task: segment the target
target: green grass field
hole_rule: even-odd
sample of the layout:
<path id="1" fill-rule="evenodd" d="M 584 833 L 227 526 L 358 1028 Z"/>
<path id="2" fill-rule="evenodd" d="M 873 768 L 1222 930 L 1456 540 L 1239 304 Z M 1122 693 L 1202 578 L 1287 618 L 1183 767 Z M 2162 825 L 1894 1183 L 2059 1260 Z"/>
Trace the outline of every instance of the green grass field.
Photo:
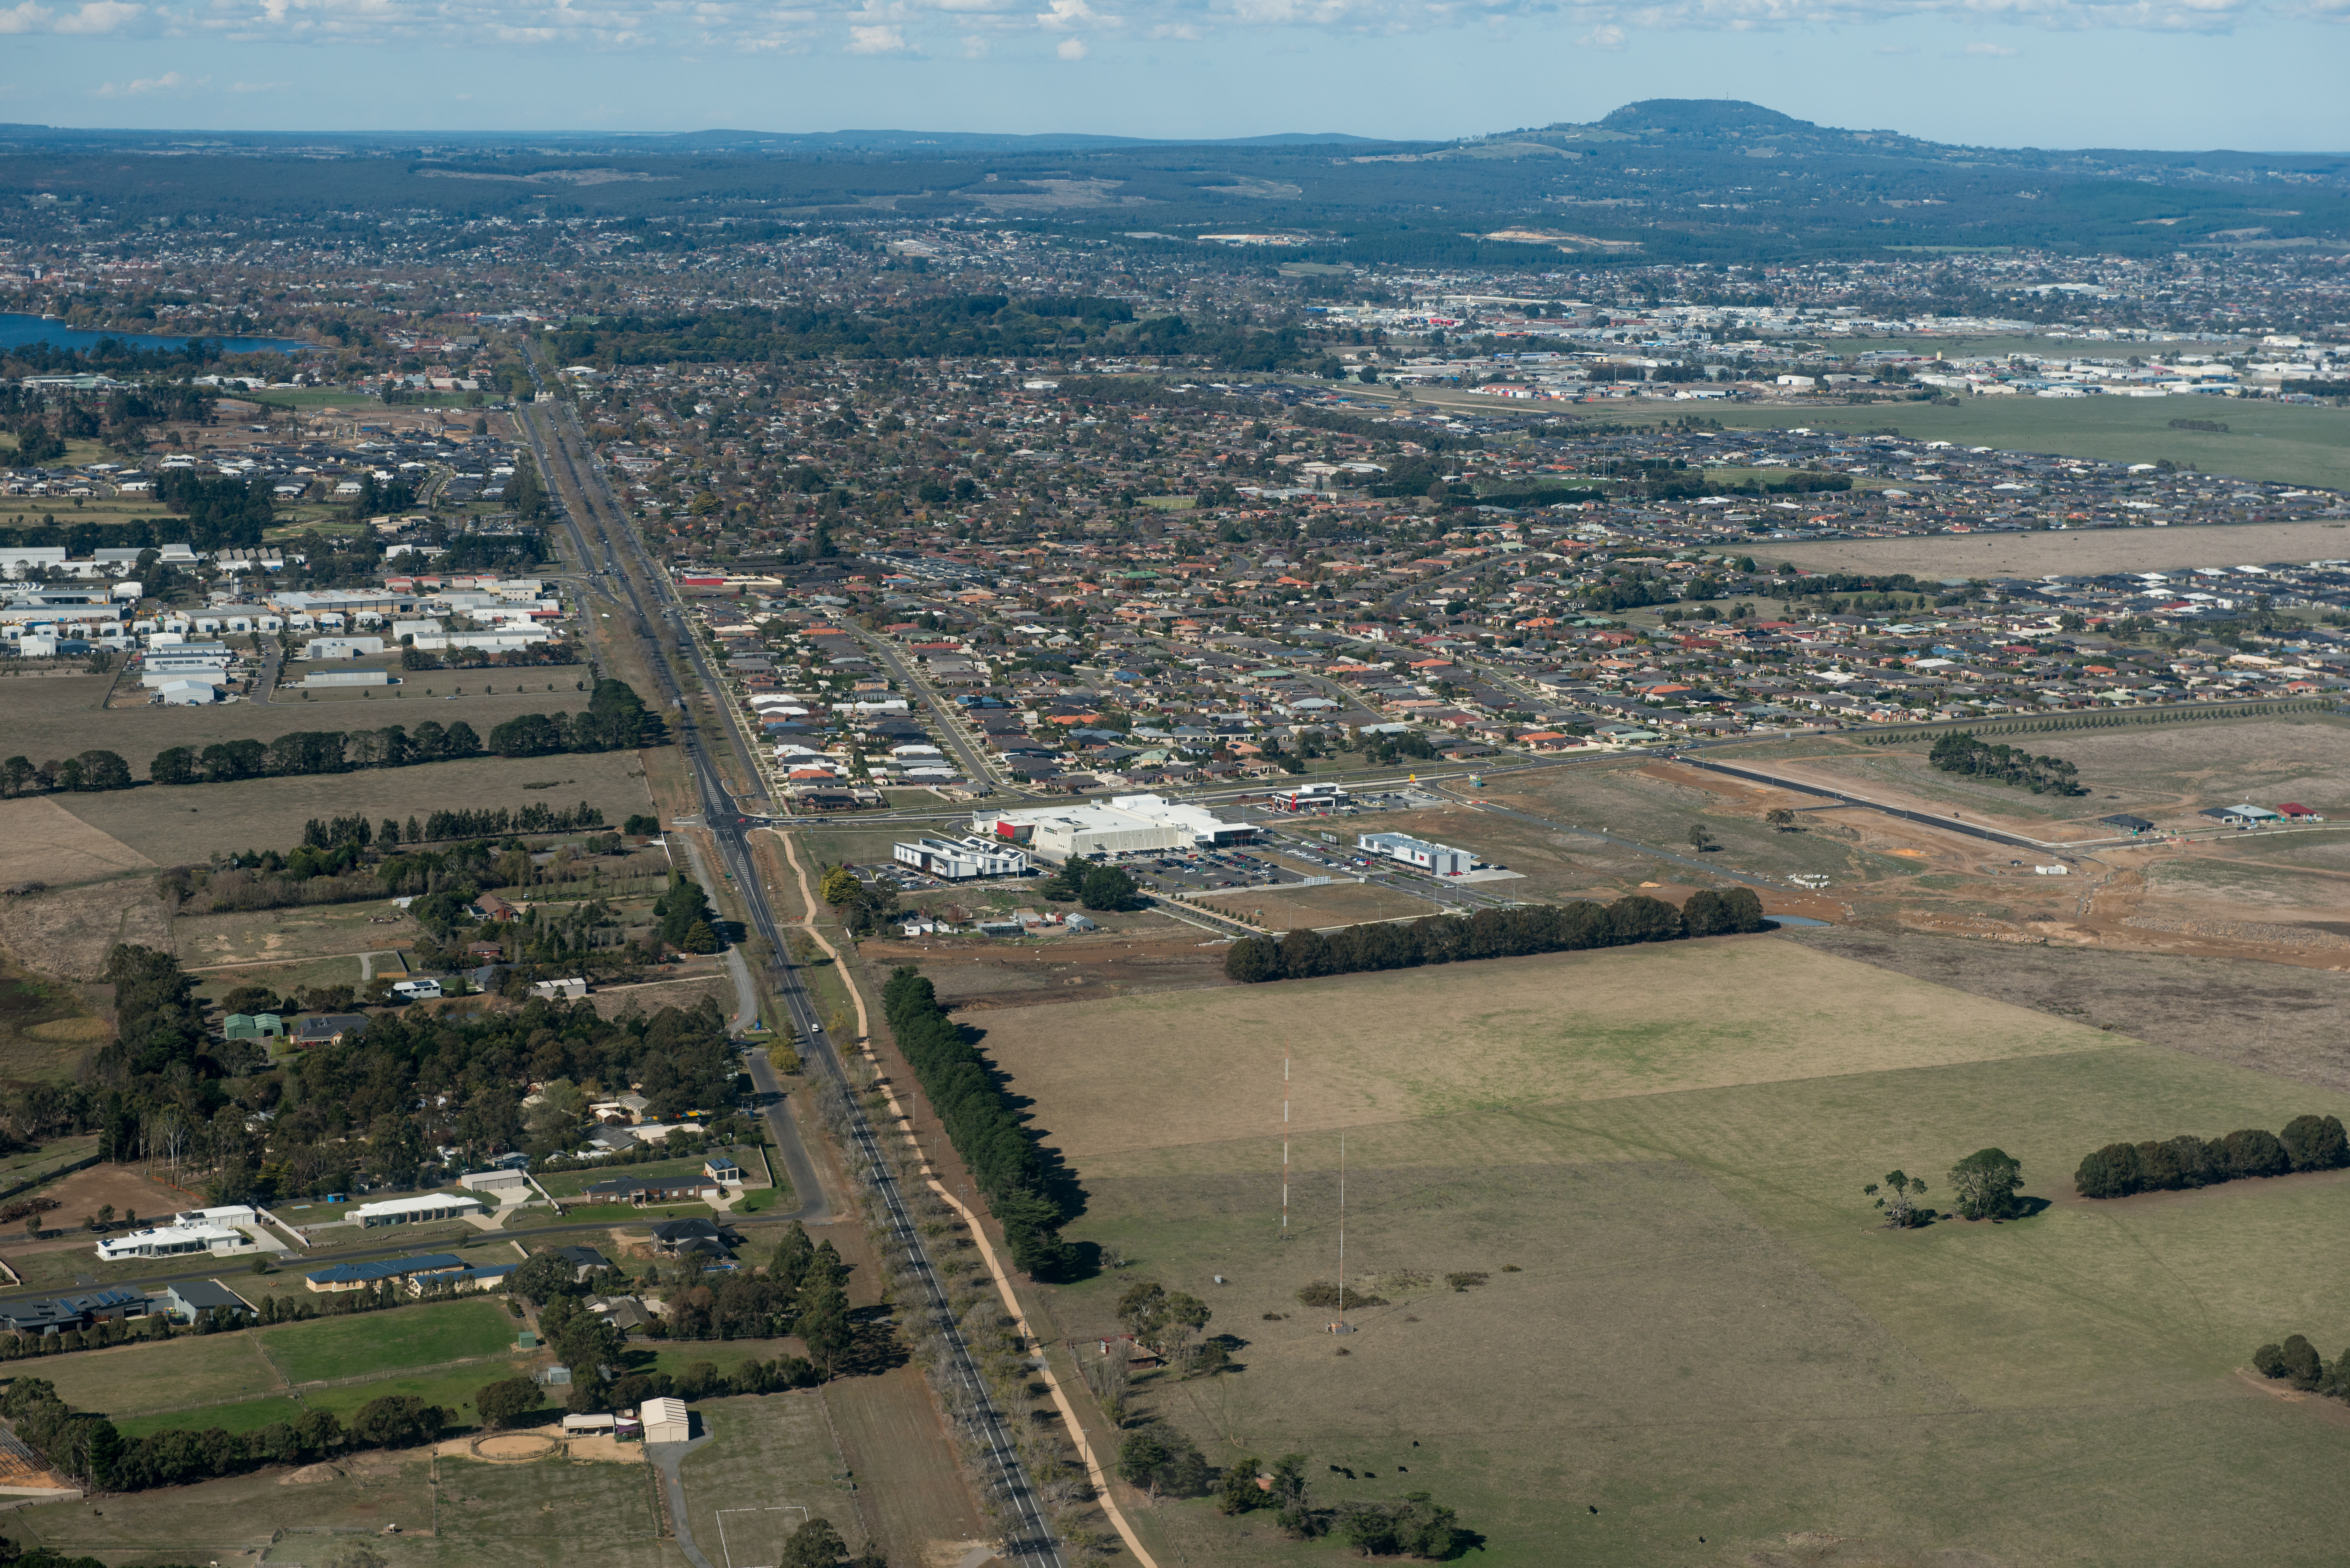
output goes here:
<path id="1" fill-rule="evenodd" d="M 629 1165 L 616 1164 L 540 1175 L 537 1179 L 549 1194 L 557 1198 L 575 1197 L 598 1182 L 617 1178 L 646 1179 L 660 1177 L 700 1173 L 706 1157 L 694 1157 Z M 734 1157 L 740 1161 L 746 1151 L 737 1150 Z M 754 1164 L 744 1168 L 758 1168 Z"/>
<path id="2" fill-rule="evenodd" d="M 1910 403 L 1832 408 L 1723 407 L 1713 415 L 1733 429 L 1804 428 L 1854 432 L 1893 427 L 1906 437 L 2076 456 L 2125 463 L 2151 462 L 2166 457 L 2216 474 L 2330 487 L 2350 485 L 2350 410 L 2215 398 L 2090 398 L 2054 400 L 2018 396 L 1964 399 L 1958 406 Z M 2228 424 L 2225 433 L 2170 429 L 2169 421 L 2186 417 Z"/>
<path id="3" fill-rule="evenodd" d="M 2093 1205 L 2070 1194 L 2073 1166 L 2102 1142 L 2279 1125 L 2300 1111 L 2350 1112 L 2350 1099 L 1763 940 L 1591 953 L 983 1014 L 984 1042 L 1089 1194 L 1071 1238 L 1117 1245 L 1132 1266 L 1043 1295 L 1051 1337 L 1083 1340 L 1113 1325 L 1117 1294 L 1144 1277 L 1202 1296 L 1244 1371 L 1145 1392 L 1144 1405 L 1196 1436 L 1215 1460 L 1306 1451 L 1325 1504 L 1430 1490 L 1488 1538 L 1482 1563 L 1747 1563 L 1806 1534 L 1846 1542 L 1839 1563 L 2206 1563 L 2256 1540 L 2264 1563 L 2338 1562 L 2350 1498 L 2305 1480 L 2350 1460 L 2350 1426 L 2334 1408 L 2286 1402 L 2236 1376 L 2256 1345 L 2295 1330 L 2350 1344 L 2350 1266 L 2332 1244 L 2350 1177 L 2336 1172 Z M 1858 1189 L 1896 1167 L 1926 1176 L 1940 1205 L 1955 1159 L 1989 1144 L 2017 1156 L 2043 1211 L 2016 1222 L 1883 1231 Z M 1146 1532 L 1187 1560 L 1246 1565 L 1326 1561 L 1332 1543 L 1290 1544 L 1267 1522 L 1189 1502 L 1144 1511 Z M 1340 1135 L 1345 1137 L 1347 1279 L 1387 1296 L 1338 1341 L 1295 1291 L 1336 1273 Z M 1289 1058 L 1290 1234 L 1281 1241 L 1284 1056 Z M 1448 1271 L 1483 1271 L 1487 1282 L 1456 1293 L 1440 1281 Z"/>
<path id="4" fill-rule="evenodd" d="M 502 1302 L 478 1299 L 285 1325 L 261 1331 L 264 1350 L 292 1383 L 347 1377 L 497 1353 L 513 1343 L 515 1326 Z"/>
<path id="5" fill-rule="evenodd" d="M 52 1382 L 59 1397 L 77 1408 L 115 1413 L 168 1409 L 175 1407 L 228 1403 L 255 1397 L 282 1386 L 276 1369 L 262 1358 L 251 1334 L 197 1336 L 182 1334 L 169 1342 L 65 1355 L 42 1359 L 36 1374 Z"/>
<path id="6" fill-rule="evenodd" d="M 711 1400 L 695 1407 L 706 1430 L 715 1440 L 689 1456 L 681 1468 L 692 1535 L 712 1563 L 754 1564 L 781 1563 L 783 1544 L 792 1530 L 812 1517 L 829 1520 L 854 1552 L 866 1541 L 856 1498 L 831 1479 L 847 1468 L 830 1438 L 817 1392 L 802 1392 Z"/>

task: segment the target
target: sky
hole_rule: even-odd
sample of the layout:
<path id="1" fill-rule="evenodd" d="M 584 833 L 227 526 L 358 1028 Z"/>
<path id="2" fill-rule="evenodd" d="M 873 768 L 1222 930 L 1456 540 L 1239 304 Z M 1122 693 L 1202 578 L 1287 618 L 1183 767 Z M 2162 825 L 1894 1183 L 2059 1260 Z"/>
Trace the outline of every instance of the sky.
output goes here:
<path id="1" fill-rule="evenodd" d="M 1207 138 L 1296 131 L 1437 140 L 1597 117 L 1642 97 L 1738 97 L 1824 124 L 1981 145 L 2314 151 L 2350 151 L 2350 96 L 2338 88 L 2350 57 L 2350 0 L 0 0 L 0 120 L 78 127 L 274 130 L 621 130 L 899 129 Z"/>

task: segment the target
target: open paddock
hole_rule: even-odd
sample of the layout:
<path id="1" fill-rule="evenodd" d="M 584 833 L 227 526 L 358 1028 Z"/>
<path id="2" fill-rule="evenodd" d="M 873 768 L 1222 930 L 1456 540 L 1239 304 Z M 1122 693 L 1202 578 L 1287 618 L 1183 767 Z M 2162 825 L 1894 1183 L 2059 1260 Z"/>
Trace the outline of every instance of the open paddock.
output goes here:
<path id="1" fill-rule="evenodd" d="M 1771 563 L 1786 560 L 1813 572 L 1907 573 L 1929 583 L 1946 578 L 2093 575 L 2121 571 L 2165 572 L 2196 567 L 2339 558 L 2349 547 L 2342 523 L 2306 522 L 1929 535 L 1771 544 Z"/>
<path id="2" fill-rule="evenodd" d="M 0 950 L 0 1080 L 52 1081 L 71 1075 L 84 1052 L 97 1049 L 111 1036 L 110 1029 L 88 1001 L 82 987 L 68 981 L 40 976 Z"/>
<path id="3" fill-rule="evenodd" d="M 2098 1561 L 2195 1564 L 2257 1537 L 2269 1561 L 2321 1563 L 2350 1523 L 2350 1499 L 2292 1479 L 2350 1459 L 2350 1424 L 2324 1405 L 2287 1403 L 2236 1376 L 2253 1346 L 2298 1326 L 2343 1339 L 2350 1262 L 2307 1239 L 2329 1233 L 2350 1173 L 2321 1173 L 2099 1205 L 2071 1194 L 2072 1168 L 2103 1142 L 2280 1125 L 2302 1111 L 2345 1113 L 2349 1096 L 1862 964 L 1765 936 L 1480 963 L 984 1014 L 982 1044 L 1087 1192 L 1071 1240 L 1117 1247 L 1132 1263 L 1041 1295 L 1049 1336 L 1087 1345 L 1133 1281 L 1150 1278 L 1207 1300 L 1243 1370 L 1176 1385 L 1146 1380 L 1140 1402 L 1222 1456 L 1305 1451 L 1322 1504 L 1430 1490 L 1483 1534 L 1490 1563 L 1775 1562 L 1792 1535 L 1867 1543 L 1853 1563 Z M 1990 1144 L 2021 1159 L 2032 1213 L 2018 1221 L 1883 1231 L 1858 1189 L 1895 1167 L 1926 1175 L 1939 1208 L 1957 1158 Z M 1186 1501 L 1145 1513 L 1168 1554 L 1251 1568 L 1296 1558 L 1266 1522 Z M 1340 1135 L 1345 1137 L 1347 1281 L 1385 1296 L 1337 1340 L 1294 1293 L 1336 1273 Z M 1281 1240 L 1285 1133 L 1291 1239 Z M 1877 1487 L 1887 1469 L 1931 1484 Z M 1459 1270 L 1485 1279 L 1456 1292 L 1441 1277 Z"/>
<path id="4" fill-rule="evenodd" d="M 1376 882 L 1357 883 L 1350 880 L 1309 888 L 1264 887 L 1220 890 L 1205 898 L 1182 900 L 1181 904 L 1202 905 L 1269 929 L 1282 932 L 1297 928 L 1324 929 L 1360 923 L 1417 917 L 1439 912 L 1441 896 L 1421 898 Z"/>
<path id="5" fill-rule="evenodd" d="M 68 1557 L 93 1555 L 110 1563 L 272 1561 L 291 1563 L 328 1563 L 324 1550 L 338 1538 L 364 1537 L 370 1546 L 400 1552 L 418 1542 L 406 1532 L 431 1524 L 435 1508 L 429 1451 L 363 1453 L 338 1458 L 334 1478 L 307 1484 L 286 1485 L 290 1470 L 277 1468 L 191 1486 L 126 1494 L 103 1494 L 76 1501 L 18 1510 L 10 1515 L 7 1535 L 30 1549 L 43 1547 Z M 674 1568 L 674 1561 L 619 1542 L 598 1558 L 627 1568 Z M 452 1552 L 403 1561 L 456 1564 L 469 1559 Z M 400 1537 L 378 1534 L 395 1522 L 404 1529 Z"/>
<path id="6" fill-rule="evenodd" d="M 154 867 L 153 861 L 108 834 L 83 822 L 63 807 L 56 796 L 23 796 L 0 802 L 0 884 L 13 885 L 39 880 L 54 886 L 88 882 Z"/>
<path id="7" fill-rule="evenodd" d="M 234 739 L 270 740 L 295 731 L 370 728 L 463 720 L 484 737 L 494 725 L 519 714 L 585 710 L 588 694 L 575 688 L 586 673 L 571 667 L 417 672 L 405 684 L 345 701 L 342 696 L 305 698 L 283 687 L 270 703 L 244 701 L 203 707 L 99 708 L 116 678 L 109 674 L 9 679 L 0 689 L 11 722 L 6 750 L 39 762 L 97 747 L 118 753 L 142 779 L 154 754 L 175 745 L 197 748 Z M 281 666 L 281 680 L 298 681 L 309 665 L 296 660 Z M 574 758 L 534 758 L 534 765 L 559 765 Z"/>
<path id="8" fill-rule="evenodd" d="M 422 817 L 434 809 L 516 807 L 535 802 L 567 808 L 584 800 L 600 810 L 612 828 L 650 805 L 637 753 L 619 752 L 522 759 L 484 757 L 406 767 L 167 787 L 146 785 L 121 792 L 56 797 L 75 815 L 164 866 L 202 860 L 215 851 L 291 847 L 298 844 L 307 820 L 357 813 L 371 819 Z"/>
<path id="9" fill-rule="evenodd" d="M 1912 402 L 1848 406 L 1718 406 L 1716 415 L 1733 430 L 1803 428 L 1854 433 L 1895 427 L 1907 439 L 2083 457 L 2126 464 L 2169 459 L 2210 474 L 2331 487 L 2350 487 L 2350 410 L 2193 396 L 2146 399 L 2098 396 L 2061 400 L 2005 396 L 1964 398 L 1957 406 Z M 2303 554 L 2277 550 L 2177 565 L 2324 558 L 2344 553 L 2337 547 L 2320 547 Z M 2033 566 L 2029 573 L 2165 568 L 2115 564 L 2099 566 L 2074 565 Z M 2181 530 L 2090 531 L 2092 538 L 2143 540 Z M 2225 432 L 2171 429 L 2171 420 L 2199 418 L 2228 425 Z M 1939 576 L 1984 575 L 1960 568 Z"/>
<path id="10" fill-rule="evenodd" d="M 45 977 L 95 982 L 102 974 L 107 955 L 117 942 L 128 942 L 169 950 L 171 914 L 150 877 L 130 877 L 70 888 L 54 888 L 37 894 L 0 898 L 0 948 L 24 965 Z M 107 797 L 81 796 L 84 801 Z"/>

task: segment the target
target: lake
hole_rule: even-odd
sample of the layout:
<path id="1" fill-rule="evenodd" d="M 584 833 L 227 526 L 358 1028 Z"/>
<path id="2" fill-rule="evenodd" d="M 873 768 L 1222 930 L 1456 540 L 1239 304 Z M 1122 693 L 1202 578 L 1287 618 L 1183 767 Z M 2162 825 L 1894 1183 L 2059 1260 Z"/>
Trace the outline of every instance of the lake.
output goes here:
<path id="1" fill-rule="evenodd" d="M 0 348 L 23 347 L 45 340 L 56 348 L 78 350 L 93 347 L 105 338 L 113 338 L 131 348 L 163 350 L 182 348 L 192 339 L 183 337 L 93 331 L 71 328 L 60 321 L 46 320 L 36 315 L 0 312 Z M 315 347 L 298 340 L 252 337 L 217 338 L 225 352 L 239 353 L 274 350 L 292 353 Z"/>

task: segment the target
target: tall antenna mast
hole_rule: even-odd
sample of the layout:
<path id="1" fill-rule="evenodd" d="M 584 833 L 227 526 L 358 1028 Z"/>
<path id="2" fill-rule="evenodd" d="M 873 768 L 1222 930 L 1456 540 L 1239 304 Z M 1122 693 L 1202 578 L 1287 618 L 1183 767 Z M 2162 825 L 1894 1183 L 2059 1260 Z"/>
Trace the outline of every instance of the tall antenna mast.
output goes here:
<path id="1" fill-rule="evenodd" d="M 1285 1056 L 1284 1063 L 1284 1158 L 1282 1192 L 1282 1239 L 1287 1240 L 1289 1232 L 1290 1149 L 1287 1130 L 1291 1116 L 1287 1087 L 1290 1078 L 1290 1059 Z"/>
<path id="2" fill-rule="evenodd" d="M 1346 1308 L 1345 1263 L 1345 1211 L 1346 1191 L 1345 1137 L 1342 1131 L 1340 1142 L 1340 1170 L 1338 1212 L 1338 1283 L 1339 1305 L 1342 1314 Z"/>

